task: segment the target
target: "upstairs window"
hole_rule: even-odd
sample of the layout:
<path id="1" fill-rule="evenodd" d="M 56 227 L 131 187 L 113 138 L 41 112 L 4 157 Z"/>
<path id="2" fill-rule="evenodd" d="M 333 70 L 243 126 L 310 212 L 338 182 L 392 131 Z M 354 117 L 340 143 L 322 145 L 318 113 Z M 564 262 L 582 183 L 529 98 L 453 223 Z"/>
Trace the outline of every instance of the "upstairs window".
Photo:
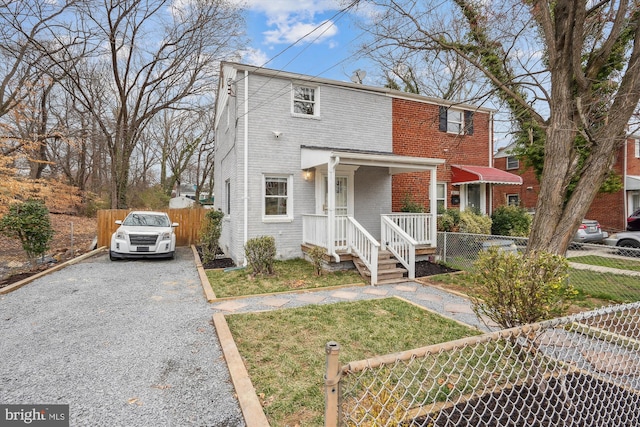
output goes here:
<path id="1" fill-rule="evenodd" d="M 520 168 L 519 167 L 519 160 L 517 157 L 513 156 L 508 156 L 506 162 L 506 166 L 507 170 L 516 169 Z"/>
<path id="2" fill-rule="evenodd" d="M 319 116 L 318 89 L 313 87 L 294 85 L 293 88 L 293 114 L 301 116 Z"/>
<path id="3" fill-rule="evenodd" d="M 440 105 L 439 110 L 439 130 L 443 132 L 458 134 L 473 135 L 474 131 L 473 122 L 474 111 L 449 108 Z"/>

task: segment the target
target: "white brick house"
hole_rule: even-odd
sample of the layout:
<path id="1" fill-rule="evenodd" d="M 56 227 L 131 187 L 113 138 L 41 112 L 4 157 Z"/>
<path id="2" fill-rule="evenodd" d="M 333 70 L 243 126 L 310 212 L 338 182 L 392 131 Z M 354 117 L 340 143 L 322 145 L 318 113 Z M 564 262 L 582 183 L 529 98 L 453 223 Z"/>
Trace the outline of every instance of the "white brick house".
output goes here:
<path id="1" fill-rule="evenodd" d="M 225 213 L 220 244 L 225 253 L 241 266 L 244 262 L 244 245 L 248 239 L 268 234 L 275 237 L 278 257 L 282 259 L 301 257 L 306 244 L 325 247 L 329 258 L 337 262 L 355 258 L 363 261 L 370 271 L 372 284 L 378 282 L 378 252 L 390 251 L 405 265 L 411 278 L 416 246 L 434 248 L 436 239 L 436 197 L 430 197 L 432 213 L 413 215 L 391 214 L 392 175 L 420 171 L 429 171 L 431 185 L 430 194 L 436 195 L 436 167 L 445 161 L 440 159 L 394 155 L 392 144 L 392 100 L 394 91 L 226 62 L 221 64 L 220 86 L 216 104 L 215 207 Z"/>

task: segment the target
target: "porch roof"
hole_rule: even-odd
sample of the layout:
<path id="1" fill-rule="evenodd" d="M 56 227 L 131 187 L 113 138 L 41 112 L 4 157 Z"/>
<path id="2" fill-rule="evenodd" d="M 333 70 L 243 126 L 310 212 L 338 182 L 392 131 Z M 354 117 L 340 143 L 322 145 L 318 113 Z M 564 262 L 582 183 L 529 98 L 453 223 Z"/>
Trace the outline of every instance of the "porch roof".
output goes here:
<path id="1" fill-rule="evenodd" d="M 362 151 L 350 150 L 340 150 L 328 148 L 312 147 L 303 147 L 301 149 L 301 169 L 308 169 L 329 164 L 330 160 L 342 165 L 364 166 L 387 167 L 391 175 L 400 173 L 426 171 L 434 170 L 437 166 L 444 163 L 445 159 L 427 158 L 397 155 L 392 153 Z"/>
<path id="2" fill-rule="evenodd" d="M 467 165 L 451 165 L 452 175 L 452 184 L 456 185 L 476 183 L 505 184 L 518 185 L 522 185 L 522 177 L 496 168 L 483 166 Z"/>

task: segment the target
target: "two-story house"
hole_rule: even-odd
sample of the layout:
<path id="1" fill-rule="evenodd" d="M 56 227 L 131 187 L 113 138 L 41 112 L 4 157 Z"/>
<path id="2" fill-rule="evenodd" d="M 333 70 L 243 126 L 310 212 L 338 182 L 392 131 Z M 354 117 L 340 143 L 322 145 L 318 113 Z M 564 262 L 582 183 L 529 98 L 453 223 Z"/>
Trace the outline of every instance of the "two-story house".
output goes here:
<path id="1" fill-rule="evenodd" d="M 325 248 L 328 259 L 337 263 L 349 260 L 362 264 L 374 284 L 384 269 L 395 270 L 395 263 L 403 264 L 411 278 L 416 256 L 436 247 L 436 215 L 439 204 L 448 204 L 443 198 L 450 197 L 454 205 L 478 206 L 483 211 L 489 191 L 484 186 L 489 172 L 520 182 L 520 177 L 490 168 L 491 138 L 491 111 L 469 106 L 454 106 L 450 103 L 397 91 L 226 62 L 221 64 L 219 95 L 216 101 L 215 206 L 225 213 L 220 241 L 223 251 L 238 264 L 245 263 L 244 246 L 248 239 L 268 234 L 275 238 L 278 258 L 302 257 L 304 248 L 313 245 Z M 415 192 L 415 198 L 427 207 L 428 214 L 399 214 L 399 201 L 406 191 Z M 451 141 L 447 148 L 433 149 L 441 138 Z M 482 147 L 474 149 L 468 142 L 481 139 Z M 396 259 L 386 262 L 380 253 L 389 253 Z M 463 149 L 465 154 L 457 157 L 448 151 Z M 479 185 L 478 189 L 460 191 L 467 186 Z M 453 158 L 459 165 L 444 165 Z M 439 131 L 440 120 L 445 128 Z"/>
<path id="2" fill-rule="evenodd" d="M 605 230 L 612 232 L 625 230 L 627 217 L 640 207 L 640 137 L 630 137 L 624 146 L 619 149 L 613 169 L 617 175 L 621 177 L 623 185 L 622 190 L 611 193 L 598 193 L 591 205 L 587 214 L 587 218 L 597 220 Z M 519 205 L 532 212 L 535 212 L 539 191 L 539 183 L 531 167 L 526 167 L 513 153 L 513 145 L 509 145 L 498 150 L 494 157 L 494 167 L 522 176 L 523 185 L 519 187 L 512 187 L 498 186 L 494 188 L 494 208 L 500 205 L 509 204 Z"/>

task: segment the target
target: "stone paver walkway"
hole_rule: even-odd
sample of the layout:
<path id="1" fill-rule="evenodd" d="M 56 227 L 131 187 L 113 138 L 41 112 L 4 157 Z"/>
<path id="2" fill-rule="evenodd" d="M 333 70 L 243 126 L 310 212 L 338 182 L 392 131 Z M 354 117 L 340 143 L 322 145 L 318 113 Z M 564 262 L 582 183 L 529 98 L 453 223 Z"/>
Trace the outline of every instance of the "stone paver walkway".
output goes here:
<path id="1" fill-rule="evenodd" d="M 344 301 L 368 300 L 391 297 L 399 297 L 439 314 L 456 320 L 484 331 L 497 330 L 496 325 L 488 322 L 489 326 L 480 320 L 472 310 L 470 301 L 466 298 L 433 287 L 410 281 L 397 284 L 372 286 L 357 286 L 335 289 L 310 290 L 302 293 L 283 293 L 264 296 L 250 296 L 224 300 L 211 304 L 214 311 L 226 314 L 256 312 L 299 307 L 312 304 L 329 304 Z"/>

